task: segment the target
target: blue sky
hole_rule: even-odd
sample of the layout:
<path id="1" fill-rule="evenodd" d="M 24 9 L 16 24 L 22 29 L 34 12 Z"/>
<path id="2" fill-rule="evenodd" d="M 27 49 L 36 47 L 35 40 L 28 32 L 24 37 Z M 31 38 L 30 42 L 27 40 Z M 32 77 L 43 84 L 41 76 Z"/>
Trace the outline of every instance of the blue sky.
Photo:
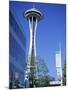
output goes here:
<path id="1" fill-rule="evenodd" d="M 59 48 L 59 43 L 61 44 L 62 56 L 62 66 L 64 65 L 65 51 L 66 46 L 65 42 L 66 44 L 65 38 L 66 40 L 66 6 L 63 4 L 55 4 L 39 3 L 32 3 L 34 2 L 30 3 L 22 2 L 14 1 L 16 2 L 12 1 L 10 4 L 10 8 L 11 6 L 13 10 L 14 10 L 15 14 L 19 21 L 23 29 L 26 34 L 27 48 L 27 52 L 28 54 L 29 40 L 29 29 L 28 22 L 24 16 L 24 11 L 33 7 L 33 5 L 39 10 L 43 13 L 43 18 L 39 23 L 38 21 L 37 32 L 37 36 L 36 40 L 37 46 L 36 45 L 37 51 L 37 55 L 41 56 L 45 61 L 49 70 L 49 74 L 54 77 L 56 77 L 56 73 L 55 60 L 55 54 L 56 52 Z"/>

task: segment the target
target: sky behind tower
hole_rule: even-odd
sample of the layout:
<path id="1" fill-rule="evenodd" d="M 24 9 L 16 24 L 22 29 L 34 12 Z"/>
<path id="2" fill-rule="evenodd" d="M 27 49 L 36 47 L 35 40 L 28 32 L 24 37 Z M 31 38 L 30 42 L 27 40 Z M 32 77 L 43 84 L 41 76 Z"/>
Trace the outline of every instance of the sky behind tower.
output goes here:
<path id="1" fill-rule="evenodd" d="M 25 2 L 11 1 L 10 6 L 12 8 L 22 27 L 22 28 L 26 34 L 27 48 L 27 53 L 28 55 L 29 41 L 29 27 L 28 22 L 24 16 L 24 11 L 28 9 L 30 9 L 34 7 L 41 11 L 43 15 L 43 19 L 42 20 L 38 22 L 37 31 L 36 45 L 37 55 L 38 55 L 44 59 L 46 64 L 47 64 L 47 66 L 49 70 L 49 74 L 54 77 L 56 77 L 56 68 L 55 64 L 56 66 L 55 61 L 56 63 L 55 59 L 56 61 L 55 57 L 56 51 L 59 50 L 59 42 L 61 46 L 62 60 L 62 67 L 64 64 L 65 53 L 66 43 L 65 45 L 66 41 L 66 5 L 62 4 L 53 4 L 41 3 Z"/>

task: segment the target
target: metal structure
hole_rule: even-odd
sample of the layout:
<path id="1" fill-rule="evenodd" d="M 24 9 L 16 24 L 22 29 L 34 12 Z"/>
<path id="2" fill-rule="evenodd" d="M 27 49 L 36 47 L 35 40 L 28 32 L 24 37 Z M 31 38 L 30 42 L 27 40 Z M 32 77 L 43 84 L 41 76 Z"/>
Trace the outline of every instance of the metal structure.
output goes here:
<path id="1" fill-rule="evenodd" d="M 34 87 L 34 83 L 35 85 L 34 81 L 37 76 L 36 73 L 36 68 L 37 70 L 36 65 L 36 59 L 35 61 L 36 53 L 36 40 L 35 42 L 36 38 L 36 34 L 37 26 L 38 20 L 39 22 L 42 18 L 42 13 L 35 8 L 31 8 L 33 9 L 26 10 L 24 14 L 27 19 L 29 23 L 30 35 L 30 43 L 28 57 L 28 63 L 27 70 L 28 68 L 27 73 L 27 75 L 26 75 L 28 78 L 30 85 L 33 85 L 30 87 Z"/>

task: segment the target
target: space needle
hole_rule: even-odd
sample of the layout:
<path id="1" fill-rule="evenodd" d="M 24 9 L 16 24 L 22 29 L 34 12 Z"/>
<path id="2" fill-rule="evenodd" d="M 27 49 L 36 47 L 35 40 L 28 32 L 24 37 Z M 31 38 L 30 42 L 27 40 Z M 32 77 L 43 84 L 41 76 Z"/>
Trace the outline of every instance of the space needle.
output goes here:
<path id="1" fill-rule="evenodd" d="M 36 58 L 35 60 L 36 54 L 36 34 L 37 26 L 38 22 L 42 19 L 42 13 L 38 10 L 36 8 L 32 8 L 27 10 L 24 12 L 24 14 L 29 23 L 30 39 L 29 49 L 28 56 L 28 62 L 27 66 L 28 64 L 27 69 L 28 69 L 27 72 L 27 76 L 29 80 L 30 86 L 31 84 L 33 88 L 35 83 L 34 81 L 37 76 L 36 71 L 37 70 L 36 63 Z"/>

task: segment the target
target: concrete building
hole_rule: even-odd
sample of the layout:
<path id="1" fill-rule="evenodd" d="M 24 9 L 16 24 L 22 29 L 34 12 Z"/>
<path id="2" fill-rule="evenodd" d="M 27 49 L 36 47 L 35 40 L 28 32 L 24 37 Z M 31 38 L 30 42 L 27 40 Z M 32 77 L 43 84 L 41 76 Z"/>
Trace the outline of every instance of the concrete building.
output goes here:
<path id="1" fill-rule="evenodd" d="M 62 61 L 61 56 L 61 48 L 60 46 L 58 51 L 56 51 L 55 59 L 56 61 L 56 71 L 57 77 L 55 81 L 50 81 L 50 86 L 60 86 L 61 85 L 62 87 L 62 63 L 61 59 Z"/>
<path id="2" fill-rule="evenodd" d="M 62 61 L 61 56 L 61 48 L 59 46 L 59 49 L 56 53 L 56 68 L 57 76 L 57 80 L 61 82 L 61 86 L 62 84 L 62 63 L 61 59 Z"/>

